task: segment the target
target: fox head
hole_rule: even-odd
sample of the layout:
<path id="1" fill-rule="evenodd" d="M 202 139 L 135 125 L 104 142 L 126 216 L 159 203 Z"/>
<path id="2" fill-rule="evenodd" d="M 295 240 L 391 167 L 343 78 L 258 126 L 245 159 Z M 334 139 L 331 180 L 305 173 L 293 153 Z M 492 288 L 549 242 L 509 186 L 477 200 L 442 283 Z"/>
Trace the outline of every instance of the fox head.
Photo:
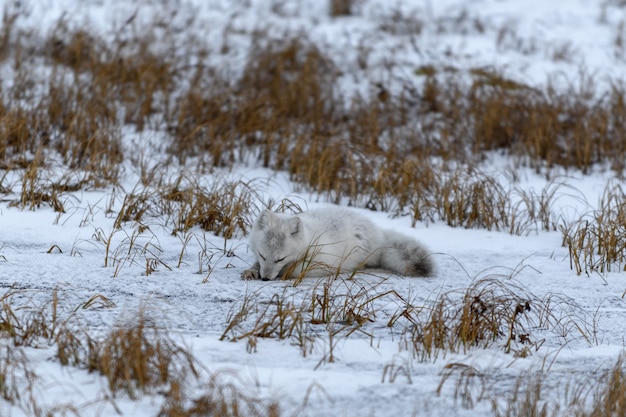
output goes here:
<path id="1" fill-rule="evenodd" d="M 250 238 L 255 256 L 260 266 L 260 276 L 263 281 L 279 279 L 288 268 L 299 259 L 299 247 L 301 247 L 302 233 L 302 222 L 300 218 L 293 216 L 286 216 L 278 215 L 266 209 L 261 214 L 255 223 Z"/>

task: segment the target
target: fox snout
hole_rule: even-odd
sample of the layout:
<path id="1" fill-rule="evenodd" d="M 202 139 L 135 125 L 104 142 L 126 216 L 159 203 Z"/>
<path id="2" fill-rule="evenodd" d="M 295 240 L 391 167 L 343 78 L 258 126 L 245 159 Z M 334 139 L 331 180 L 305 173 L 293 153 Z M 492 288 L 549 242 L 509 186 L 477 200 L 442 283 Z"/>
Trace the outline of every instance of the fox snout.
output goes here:
<path id="1" fill-rule="evenodd" d="M 260 263 L 259 268 L 259 276 L 261 280 L 266 281 L 278 280 L 287 275 L 290 267 L 292 263 L 284 262 L 280 262 L 278 263 L 265 263 L 267 264 Z"/>
<path id="2" fill-rule="evenodd" d="M 261 268 L 260 271 L 260 277 L 262 281 L 267 281 L 274 280 L 278 278 L 278 271 L 274 271 L 273 269 L 269 268 Z"/>

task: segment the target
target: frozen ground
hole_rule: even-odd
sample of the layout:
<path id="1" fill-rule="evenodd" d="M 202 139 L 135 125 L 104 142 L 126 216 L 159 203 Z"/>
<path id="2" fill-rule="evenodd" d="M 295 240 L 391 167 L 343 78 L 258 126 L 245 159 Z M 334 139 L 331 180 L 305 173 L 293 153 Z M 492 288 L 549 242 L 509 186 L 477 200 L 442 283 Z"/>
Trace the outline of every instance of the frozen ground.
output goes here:
<path id="1" fill-rule="evenodd" d="M 385 326 L 400 306 L 388 297 L 375 303 L 375 321 L 349 336 L 334 340 L 321 330 L 306 357 L 289 340 L 259 339 L 252 354 L 246 341 L 220 341 L 230 314 L 251 294 L 266 302 L 275 294 L 300 300 L 319 290 L 319 281 L 306 281 L 294 289 L 288 282 L 245 282 L 238 275 L 254 261 L 242 236 L 227 241 L 195 229 L 184 251 L 182 238 L 173 236 L 156 220 L 131 249 L 132 224 L 118 231 L 112 225 L 124 199 L 117 189 L 74 193 L 64 202 L 67 212 L 61 216 L 45 206 L 35 211 L 20 210 L 3 201 L 0 207 L 0 291 L 18 288 L 37 303 L 47 302 L 53 289 L 58 290 L 60 315 L 74 318 L 96 335 L 144 306 L 206 367 L 198 385 L 211 373 L 231 370 L 241 384 L 262 397 L 279 400 L 283 413 L 316 416 L 489 415 L 492 397 L 504 400 L 521 374 L 546 371 L 546 385 L 554 401 L 564 401 L 564 384 L 583 384 L 613 365 L 624 348 L 626 313 L 626 281 L 624 273 L 576 276 L 559 232 L 538 232 L 519 237 L 499 232 L 451 228 L 440 222 L 410 226 L 410 220 L 362 210 L 377 223 L 419 238 L 434 252 L 437 274 L 426 280 L 383 275 L 359 275 L 357 284 L 374 293 L 392 289 L 418 306 L 448 291 L 464 289 L 480 278 L 494 278 L 518 286 L 538 299 L 552 297 L 573 308 L 561 313 L 589 331 L 586 338 L 570 323 L 559 329 L 533 329 L 543 341 L 524 358 L 505 353 L 501 341 L 491 347 L 420 361 L 402 346 L 403 336 Z M 423 65 L 461 68 L 496 67 L 509 76 L 537 86 L 553 79 L 576 83 L 582 70 L 600 80 L 620 77 L 626 69 L 626 48 L 615 43 L 623 35 L 626 8 L 616 3 L 579 0 L 564 2 L 501 0 L 389 1 L 361 0 L 354 16 L 330 19 L 324 1 L 151 1 L 137 2 L 32 0 L 19 2 L 5 1 L 4 5 L 28 11 L 17 24 L 47 30 L 61 17 L 109 34 L 136 12 L 148 21 L 153 13 L 184 21 L 192 13 L 199 17 L 187 31 L 218 43 L 229 42 L 230 50 L 219 63 L 235 73 L 241 69 L 253 31 L 262 27 L 275 34 L 303 30 L 333 56 L 345 74 L 344 91 L 368 94 L 383 75 L 386 62 L 392 62 L 399 79 Z M 54 349 L 44 344 L 23 351 L 38 378 L 32 392 L 43 409 L 69 403 L 83 416 L 156 416 L 163 400 L 157 392 L 132 401 L 122 395 L 112 400 L 102 377 L 78 368 L 61 366 L 53 359 Z M 562 180 L 579 191 L 564 188 L 556 210 L 568 221 L 594 208 L 611 174 L 599 168 L 590 176 L 568 171 Z M 284 174 L 241 165 L 224 176 L 254 180 L 262 201 L 290 198 L 306 208 L 324 206 L 317 196 L 299 192 Z M 466 408 L 457 394 L 456 378 L 451 378 L 436 392 L 448 364 L 470 365 L 482 373 L 486 400 Z M 519 168 L 520 187 L 540 189 L 546 184 L 544 177 Z M 162 262 L 155 272 L 145 277 L 145 254 L 138 247 L 151 249 Z M 380 30 L 398 12 L 411 17 L 396 34 Z M 103 295 L 117 307 L 79 309 L 93 295 Z M 34 414 L 0 400 L 0 416 L 17 416 Z M 111 257 L 119 261 L 105 267 L 105 245 L 97 234 L 112 236 Z M 137 182 L 137 169 L 128 165 L 124 188 L 128 193 Z M 482 169 L 492 173 L 509 163 L 495 155 Z M 128 133 L 128 146 L 143 140 L 135 133 Z M 476 400 L 482 388 L 477 384 L 469 395 Z M 352 283 L 335 282 L 338 292 Z M 358 66 L 358 59 L 367 59 L 366 70 Z M 392 379 L 387 371 L 402 368 Z"/>

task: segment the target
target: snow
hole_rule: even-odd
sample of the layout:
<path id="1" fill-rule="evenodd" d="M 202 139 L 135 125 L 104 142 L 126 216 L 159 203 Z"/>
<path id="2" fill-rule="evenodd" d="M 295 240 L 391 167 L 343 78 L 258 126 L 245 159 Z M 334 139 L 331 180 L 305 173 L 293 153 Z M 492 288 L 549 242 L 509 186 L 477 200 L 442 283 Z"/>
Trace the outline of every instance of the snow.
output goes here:
<path id="1" fill-rule="evenodd" d="M 353 208 L 382 226 L 404 232 L 427 244 L 433 253 L 438 271 L 430 278 L 404 278 L 382 274 L 357 276 L 356 281 L 339 280 L 333 287 L 340 293 L 356 283 L 376 295 L 391 289 L 418 306 L 451 291 L 461 291 L 486 277 L 517 286 L 540 300 L 563 300 L 554 310 L 565 317 L 561 328 L 536 330 L 545 340 L 524 359 L 504 352 L 502 340 L 487 349 L 473 348 L 457 353 L 442 353 L 435 359 L 420 361 L 403 345 L 405 335 L 385 326 L 402 303 L 391 295 L 376 302 L 375 322 L 348 336 L 341 334 L 334 339 L 320 326 L 305 355 L 293 341 L 259 337 L 251 350 L 247 340 L 221 340 L 229 318 L 247 296 L 267 303 L 276 294 L 300 303 L 323 286 L 319 280 L 306 281 L 294 288 L 289 282 L 242 281 L 239 274 L 254 261 L 243 235 L 227 240 L 195 228 L 186 247 L 183 236 L 174 236 L 157 221 L 131 245 L 134 230 L 132 223 L 115 230 L 114 222 L 124 197 L 110 189 L 77 192 L 65 201 L 66 214 L 55 213 L 48 207 L 24 211 L 3 201 L 0 207 L 0 294 L 14 288 L 24 292 L 24 304 L 46 305 L 53 290 L 58 290 L 60 317 L 75 321 L 95 335 L 102 334 L 143 307 L 203 364 L 198 387 L 216 373 L 226 373 L 264 399 L 278 399 L 283 415 L 327 416 L 386 415 L 475 416 L 491 413 L 491 401 L 474 401 L 473 407 L 464 407 L 457 396 L 454 375 L 436 393 L 449 364 L 464 364 L 478 370 L 493 396 L 508 394 L 521 374 L 546 372 L 549 394 L 561 399 L 560 383 L 580 383 L 612 366 L 623 351 L 626 334 L 626 274 L 617 272 L 580 277 L 570 268 L 568 252 L 558 231 L 536 231 L 518 237 L 502 232 L 447 227 L 443 222 L 418 223 L 413 229 L 409 217 L 392 218 L 389 214 Z M 625 51 L 616 50 L 614 41 L 626 16 L 626 8 L 616 3 L 578 0 L 559 2 L 509 0 L 359 1 L 356 16 L 329 18 L 325 2 L 314 0 L 269 1 L 183 0 L 107 1 L 7 0 L 3 8 L 27 11 L 18 20 L 19 27 L 51 31 L 60 18 L 110 37 L 136 12 L 138 21 L 150 22 L 154 15 L 174 19 L 193 36 L 208 39 L 212 49 L 227 41 L 230 51 L 215 58 L 226 72 L 240 72 L 254 31 L 263 28 L 277 37 L 302 31 L 333 57 L 343 74 L 343 93 L 368 95 L 386 73 L 385 62 L 394 62 L 394 74 L 401 78 L 424 64 L 465 69 L 483 67 L 502 69 L 510 77 L 535 86 L 563 78 L 565 88 L 585 71 L 601 81 L 620 78 L 626 69 Z M 160 392 L 147 392 L 134 401 L 122 394 L 112 399 L 105 380 L 96 373 L 58 363 L 53 345 L 23 348 L 28 367 L 38 376 L 30 389 L 42 410 L 71 405 L 81 416 L 155 416 L 163 404 Z M 199 180 L 207 185 L 224 177 L 254 182 L 262 202 L 289 199 L 308 209 L 327 206 L 322 197 L 303 192 L 302 187 L 290 182 L 286 173 L 270 171 L 253 165 L 242 165 Z M 567 222 L 597 207 L 601 194 L 613 175 L 599 167 L 591 175 L 564 171 L 555 205 Z M 544 176 L 524 168 L 515 168 L 521 190 L 542 190 L 548 183 Z M 393 34 L 380 28 L 395 13 L 410 17 L 403 32 Z M 146 277 L 144 248 L 151 248 L 165 264 Z M 128 143 L 158 142 L 159 132 L 139 134 L 130 129 L 123 131 Z M 34 411 L 0 400 L 0 416 L 35 415 Z M 512 169 L 513 163 L 496 155 L 483 164 L 486 173 Z M 101 295 L 115 304 L 114 308 L 81 308 L 91 297 Z M 137 169 L 128 166 L 123 187 L 129 193 L 137 183 Z M 20 370 L 17 383 L 27 391 L 28 381 Z M 572 322 L 589 329 L 590 339 L 581 335 Z M 0 340 L 0 360 L 6 353 L 9 340 Z M 569 52 L 564 59 L 552 59 L 563 47 Z M 453 18 L 464 13 L 472 17 L 459 24 Z M 103 238 L 112 238 L 109 260 Z M 422 24 L 420 37 L 410 31 Z M 366 59 L 365 69 L 359 66 L 358 59 Z M 497 34 L 505 33 L 499 46 Z M 478 399 L 478 383 L 472 396 Z"/>

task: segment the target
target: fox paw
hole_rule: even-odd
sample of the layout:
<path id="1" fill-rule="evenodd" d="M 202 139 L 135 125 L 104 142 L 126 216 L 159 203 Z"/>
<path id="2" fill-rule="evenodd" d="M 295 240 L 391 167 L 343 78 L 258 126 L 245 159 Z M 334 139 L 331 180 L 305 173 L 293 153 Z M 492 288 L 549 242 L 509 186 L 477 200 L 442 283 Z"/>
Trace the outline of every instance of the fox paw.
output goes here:
<path id="1" fill-rule="evenodd" d="M 249 269 L 242 272 L 241 275 L 242 280 L 256 280 L 260 279 L 259 269 L 254 269 Z"/>

